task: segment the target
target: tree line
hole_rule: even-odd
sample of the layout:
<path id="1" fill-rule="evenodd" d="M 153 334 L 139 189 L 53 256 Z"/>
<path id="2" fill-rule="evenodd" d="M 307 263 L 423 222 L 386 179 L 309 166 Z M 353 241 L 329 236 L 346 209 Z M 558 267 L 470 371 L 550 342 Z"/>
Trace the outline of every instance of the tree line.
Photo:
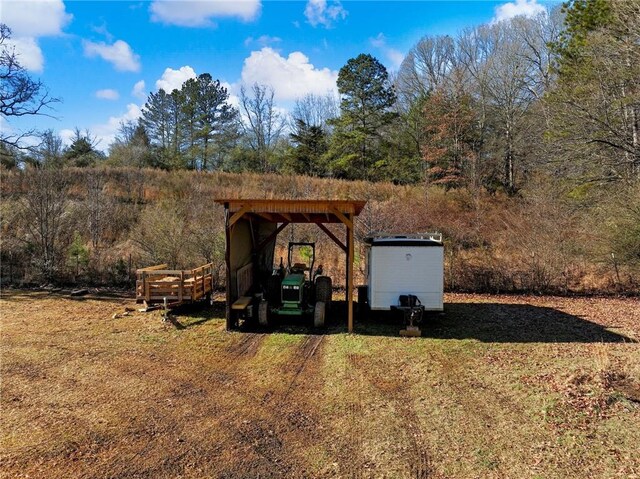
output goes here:
<path id="1" fill-rule="evenodd" d="M 160 262 L 186 267 L 222 259 L 221 212 L 201 200 L 225 194 L 292 198 L 319 197 L 368 199 L 368 206 L 358 222 L 364 235 L 373 231 L 443 231 L 447 242 L 447 287 L 464 290 L 553 292 L 615 290 L 638 291 L 640 258 L 640 1 L 575 0 L 534 18 L 521 17 L 466 29 L 455 36 L 425 36 L 412 47 L 397 73 L 390 74 L 376 58 L 365 53 L 347 61 L 338 73 L 338 95 L 308 95 L 297 100 L 288 115 L 277 105 L 272 87 L 257 84 L 243 87 L 236 101 L 221 82 L 204 73 L 169 92 L 161 90 L 149 94 L 139 121 L 122 124 L 116 140 L 103 153 L 91 132 L 77 128 L 68 147 L 54 130 L 41 132 L 39 145 L 27 148 L 23 138 L 6 129 L 0 130 L 0 157 L 3 186 L 0 192 L 0 276 L 27 282 L 90 281 L 113 283 L 124 279 L 134 266 Z M 4 117 L 46 114 L 56 101 L 41 82 L 31 79 L 10 49 L 0 48 L 0 111 Z M 7 27 L 1 27 L 0 47 L 11 34 Z"/>
<path id="2" fill-rule="evenodd" d="M 380 61 L 366 53 L 351 59 L 339 70 L 337 86 L 340 97 L 311 95 L 298 99 L 290 114 L 285 115 L 275 102 L 272 86 L 256 84 L 241 88 L 237 105 L 231 105 L 229 91 L 207 72 L 187 81 L 177 90 L 150 92 L 139 121 L 125 123 L 105 156 L 97 148 L 89 132 L 78 132 L 67 149 L 53 131 L 44 132 L 41 145 L 25 155 L 3 140 L 5 167 L 16 163 L 90 165 L 100 164 L 175 169 L 297 173 L 325 177 L 442 185 L 448 189 L 464 186 L 517 193 L 535 174 L 562 176 L 583 182 L 634 180 L 640 175 L 639 93 L 640 7 L 639 1 L 575 0 L 531 18 L 522 16 L 462 30 L 457 36 L 425 36 L 409 51 L 398 72 L 390 75 Z"/>

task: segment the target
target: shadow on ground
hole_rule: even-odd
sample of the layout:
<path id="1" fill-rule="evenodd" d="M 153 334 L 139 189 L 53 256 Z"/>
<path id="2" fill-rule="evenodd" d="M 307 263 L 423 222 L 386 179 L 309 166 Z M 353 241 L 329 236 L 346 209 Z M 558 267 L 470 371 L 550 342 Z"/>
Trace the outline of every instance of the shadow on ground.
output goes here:
<path id="1" fill-rule="evenodd" d="M 421 326 L 423 338 L 450 339 L 473 339 L 484 342 L 527 343 L 595 343 L 638 342 L 634 339 L 610 331 L 601 325 L 589 321 L 579 316 L 569 314 L 553 308 L 521 304 L 489 303 L 446 303 L 444 314 L 427 313 Z M 346 332 L 347 315 L 345 302 L 336 301 L 333 305 L 326 327 L 321 330 L 313 328 L 311 318 L 300 318 L 284 317 L 275 319 L 273 327 L 268 330 L 296 334 L 342 334 Z M 404 321 L 398 316 L 390 313 L 375 314 L 363 319 L 356 311 L 355 318 L 355 334 L 397 337 Z M 181 329 L 204 323 L 211 319 L 225 317 L 225 302 L 215 302 L 212 307 L 199 308 L 193 307 L 180 310 L 176 326 Z M 249 332 L 266 331 L 254 322 L 242 321 L 239 330 Z"/>
<path id="2" fill-rule="evenodd" d="M 197 326 L 208 322 L 212 320 L 220 319 L 225 317 L 226 306 L 224 301 L 214 301 L 211 303 L 204 301 L 192 304 L 186 304 L 172 310 L 167 320 L 172 323 L 178 330 L 182 330 Z"/>
<path id="3" fill-rule="evenodd" d="M 636 340 L 608 330 L 601 325 L 587 320 L 581 317 L 563 312 L 554 308 L 522 304 L 492 303 L 445 303 L 445 314 L 427 314 L 421 328 L 423 337 L 442 339 L 473 339 L 484 342 L 505 343 L 597 343 L 636 342 Z M 364 334 L 398 335 L 398 325 L 403 324 L 399 318 L 386 315 L 382 315 L 359 323 L 357 331 Z"/>

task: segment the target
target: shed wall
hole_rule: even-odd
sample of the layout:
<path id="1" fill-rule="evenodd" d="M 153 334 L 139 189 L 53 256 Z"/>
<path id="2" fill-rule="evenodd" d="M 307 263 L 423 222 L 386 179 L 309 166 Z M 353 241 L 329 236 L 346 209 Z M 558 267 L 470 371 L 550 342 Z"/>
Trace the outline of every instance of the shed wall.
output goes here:
<path id="1" fill-rule="evenodd" d="M 254 261 L 254 274 L 262 276 L 270 274 L 273 266 L 273 260 L 275 245 L 275 239 L 268 244 L 253 258 L 253 253 L 254 247 L 261 243 L 265 239 L 277 228 L 277 224 L 263 221 L 252 223 L 245 219 L 240 219 L 231 227 L 230 240 L 230 283 L 228 286 L 231 296 L 231 302 L 235 301 L 239 296 L 237 288 L 237 271 L 244 266 Z M 252 226 L 254 230 L 253 235 L 251 230 Z"/>

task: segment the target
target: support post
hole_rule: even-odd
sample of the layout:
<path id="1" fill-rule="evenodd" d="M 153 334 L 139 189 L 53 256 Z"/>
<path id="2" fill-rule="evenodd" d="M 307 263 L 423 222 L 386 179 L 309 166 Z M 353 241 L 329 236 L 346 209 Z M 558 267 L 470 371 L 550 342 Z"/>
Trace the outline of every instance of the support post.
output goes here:
<path id="1" fill-rule="evenodd" d="M 147 302 L 151 301 L 150 300 L 150 292 L 149 281 L 147 277 L 147 273 L 143 271 L 142 280 L 143 278 L 144 297 Z"/>
<path id="2" fill-rule="evenodd" d="M 353 272 L 354 250 L 353 221 L 353 215 L 348 213 L 349 224 L 346 225 L 347 229 L 347 278 L 346 297 L 348 312 L 348 332 L 352 334 L 354 329 L 353 318 Z"/>
<path id="3" fill-rule="evenodd" d="M 230 241 L 231 227 L 229 213 L 229 203 L 224 203 L 225 213 L 225 231 L 226 245 L 225 252 L 226 274 L 226 329 L 231 330 L 233 326 L 231 306 L 231 274 L 230 253 L 231 239 Z"/>

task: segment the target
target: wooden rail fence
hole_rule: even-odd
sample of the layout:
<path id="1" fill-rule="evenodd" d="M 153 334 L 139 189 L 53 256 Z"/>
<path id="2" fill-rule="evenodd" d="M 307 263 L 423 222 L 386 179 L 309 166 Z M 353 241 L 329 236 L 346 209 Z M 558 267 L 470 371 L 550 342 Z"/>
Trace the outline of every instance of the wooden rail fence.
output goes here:
<path id="1" fill-rule="evenodd" d="M 144 302 L 148 304 L 164 302 L 165 297 L 170 304 L 179 304 L 198 301 L 210 295 L 213 290 L 213 264 L 210 263 L 191 270 L 168 270 L 166 264 L 158 265 L 136 270 L 136 298 L 137 302 Z"/>

